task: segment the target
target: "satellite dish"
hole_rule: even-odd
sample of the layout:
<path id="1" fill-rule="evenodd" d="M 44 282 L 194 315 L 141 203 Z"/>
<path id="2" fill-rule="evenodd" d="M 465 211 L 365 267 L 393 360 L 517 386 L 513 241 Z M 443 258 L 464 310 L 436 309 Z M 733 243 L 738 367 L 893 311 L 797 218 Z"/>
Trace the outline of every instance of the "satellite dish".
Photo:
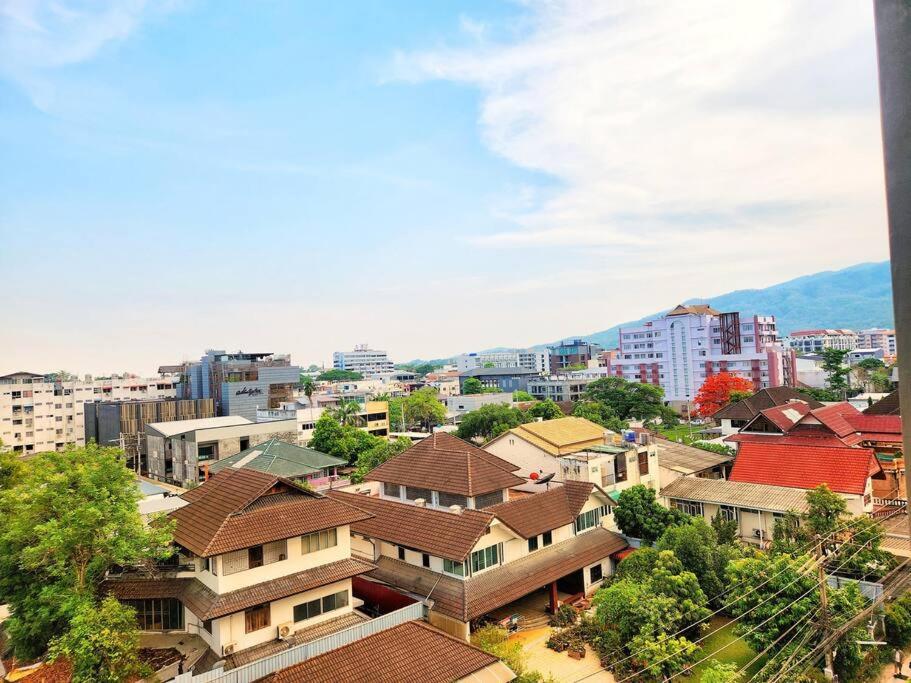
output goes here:
<path id="1" fill-rule="evenodd" d="M 554 478 L 555 474 L 554 473 L 550 473 L 538 479 L 533 483 L 538 484 L 544 484 L 550 481 Z"/>

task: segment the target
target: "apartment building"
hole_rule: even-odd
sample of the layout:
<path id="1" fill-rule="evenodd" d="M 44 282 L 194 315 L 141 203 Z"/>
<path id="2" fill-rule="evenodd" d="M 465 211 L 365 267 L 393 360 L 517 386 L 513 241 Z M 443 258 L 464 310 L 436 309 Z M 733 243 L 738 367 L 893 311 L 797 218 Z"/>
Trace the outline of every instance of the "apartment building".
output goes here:
<path id="1" fill-rule="evenodd" d="M 214 418 L 156 423 L 145 425 L 148 473 L 150 477 L 183 486 L 203 481 L 207 478 L 209 464 L 247 450 L 252 446 L 275 438 L 292 444 L 297 443 L 298 424 L 295 420 L 282 420 L 259 423 L 254 423 L 241 416 L 223 416 Z"/>
<path id="2" fill-rule="evenodd" d="M 599 377 L 577 373 L 570 373 L 563 375 L 553 375 L 546 377 L 536 377 L 528 379 L 527 390 L 536 400 L 551 400 L 555 402 L 575 402 L 581 400 L 588 385 Z"/>
<path id="3" fill-rule="evenodd" d="M 216 416 L 236 415 L 254 421 L 257 408 L 273 408 L 284 402 L 292 400 L 294 387 L 300 382 L 300 367 L 291 365 L 290 356 L 270 353 L 227 353 L 222 350 L 207 350 L 198 362 L 189 362 L 174 366 L 162 366 L 159 371 L 180 373 L 181 381 L 177 388 L 179 397 L 190 399 L 212 398 L 215 402 Z"/>
<path id="4" fill-rule="evenodd" d="M 788 345 L 798 353 L 819 353 L 828 348 L 847 351 L 852 350 L 858 346 L 858 334 L 850 329 L 811 329 L 811 330 L 792 331 L 788 337 Z"/>
<path id="5" fill-rule="evenodd" d="M 691 402 L 707 377 L 723 371 L 751 380 L 756 391 L 770 387 L 794 385 L 796 352 L 792 349 L 784 349 L 779 342 L 774 316 L 742 316 L 739 312 L 720 313 L 706 304 L 678 306 L 664 316 L 635 327 L 620 329 L 620 360 L 607 366 L 608 373 L 628 380 L 662 386 L 666 400 L 679 407 Z"/>
<path id="6" fill-rule="evenodd" d="M 593 360 L 597 361 L 603 349 L 599 344 L 587 342 L 581 339 L 563 341 L 553 346 L 548 347 L 550 354 L 550 371 L 555 373 L 570 366 L 588 366 L 589 362 Z"/>
<path id="7" fill-rule="evenodd" d="M 256 414 L 256 422 L 265 422 L 295 420 L 297 424 L 297 442 L 306 443 L 311 439 L 317 422 L 324 413 L 332 408 L 326 407 L 308 407 L 298 402 L 282 404 L 278 409 L 258 410 Z M 355 416 L 355 426 L 375 436 L 388 436 L 390 427 L 389 416 L 389 403 L 385 401 L 372 401 L 366 400 L 362 403 L 358 403 L 359 409 Z"/>
<path id="8" fill-rule="evenodd" d="M 511 393 L 518 390 L 527 391 L 529 382 L 540 375 L 537 371 L 518 367 L 505 367 L 501 368 L 476 368 L 459 373 L 460 393 L 464 393 L 464 383 L 467 378 L 474 378 L 479 380 L 484 387 L 495 389 L 501 392 Z"/>
<path id="9" fill-rule="evenodd" d="M 521 368 L 535 371 L 539 373 L 550 373 L 550 354 L 545 351 L 538 351 L 530 349 L 522 350 L 490 351 L 461 354 L 455 358 L 456 368 L 461 372 L 478 368 L 492 367 L 497 368 Z"/>
<path id="10" fill-rule="evenodd" d="M 883 349 L 884 357 L 891 362 L 895 360 L 897 354 L 896 337 L 895 329 L 874 328 L 861 330 L 858 334 L 858 341 L 857 346 L 863 348 L 879 348 Z"/>
<path id="11" fill-rule="evenodd" d="M 111 401 L 124 402 L 174 398 L 176 393 L 176 379 L 171 377 L 143 378 L 131 376 L 100 378 L 86 377 L 82 380 L 49 374 L 45 375 L 28 372 L 17 372 L 0 377 L 0 437 L 5 447 L 21 453 L 33 453 L 52 450 L 61 450 L 71 443 L 80 446 L 86 443 L 85 404 L 99 401 Z"/>
<path id="12" fill-rule="evenodd" d="M 379 373 L 385 373 L 394 371 L 394 363 L 388 359 L 387 351 L 370 349 L 366 344 L 358 345 L 351 351 L 337 351 L 333 353 L 333 369 L 352 371 L 367 376 Z"/>
<path id="13" fill-rule="evenodd" d="M 511 603 L 532 593 L 540 593 L 542 607 L 549 602 L 551 609 L 593 593 L 615 569 L 616 554 L 628 546 L 622 536 L 609 530 L 613 526 L 612 499 L 594 483 L 579 481 L 534 485 L 514 474 L 515 466 L 450 435 L 437 433 L 374 469 L 362 485 L 328 493 L 329 497 L 368 512 L 372 517 L 352 524 L 352 553 L 378 567 L 370 576 L 405 591 L 434 600 L 428 617 L 431 624 L 462 639 L 468 639 L 471 623 L 488 614 L 511 613 Z M 522 494 L 512 492 L 517 487 L 524 487 Z"/>
<path id="14" fill-rule="evenodd" d="M 246 468 L 226 468 L 200 486 L 181 495 L 186 505 L 168 514 L 175 524 L 175 556 L 152 571 L 128 568 L 121 574 L 109 575 L 102 588 L 136 610 L 142 632 L 175 632 L 200 637 L 218 659 L 226 659 L 226 670 L 281 651 L 312 638 L 313 627 L 319 626 L 321 635 L 369 620 L 369 615 L 357 609 L 363 605 L 353 586 L 358 576 L 375 568 L 373 564 L 351 557 L 350 526 L 371 516 L 356 507 L 303 489 L 278 476 Z"/>

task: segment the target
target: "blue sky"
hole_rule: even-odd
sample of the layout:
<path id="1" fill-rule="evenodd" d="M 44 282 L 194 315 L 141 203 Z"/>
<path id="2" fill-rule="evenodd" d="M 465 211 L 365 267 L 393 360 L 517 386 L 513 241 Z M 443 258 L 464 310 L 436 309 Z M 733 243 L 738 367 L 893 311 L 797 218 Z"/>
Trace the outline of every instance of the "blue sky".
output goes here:
<path id="1" fill-rule="evenodd" d="M 690 298 L 778 282 L 796 275 L 886 257 L 872 21 L 865 3 L 846 3 L 820 15 L 821 3 L 774 2 L 731 8 L 731 3 L 451 2 L 232 2 L 116 0 L 74 3 L 10 0 L 0 8 L 0 136 L 6 172 L 0 191 L 0 269 L 6 276 L 1 370 L 152 371 L 160 363 L 198 356 L 206 346 L 287 351 L 302 363 L 327 361 L 333 350 L 366 341 L 399 359 L 441 356 L 496 345 L 526 345 L 598 330 Z M 863 235 L 864 254 L 843 246 Z"/>

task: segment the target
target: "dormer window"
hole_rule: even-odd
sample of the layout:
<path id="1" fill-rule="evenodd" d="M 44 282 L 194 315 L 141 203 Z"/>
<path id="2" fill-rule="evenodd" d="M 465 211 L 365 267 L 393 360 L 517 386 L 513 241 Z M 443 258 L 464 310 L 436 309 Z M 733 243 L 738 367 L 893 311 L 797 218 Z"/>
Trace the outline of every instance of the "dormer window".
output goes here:
<path id="1" fill-rule="evenodd" d="M 400 485 L 394 483 L 384 482 L 383 485 L 383 493 L 387 496 L 396 498 L 400 498 L 401 494 L 401 489 Z"/>

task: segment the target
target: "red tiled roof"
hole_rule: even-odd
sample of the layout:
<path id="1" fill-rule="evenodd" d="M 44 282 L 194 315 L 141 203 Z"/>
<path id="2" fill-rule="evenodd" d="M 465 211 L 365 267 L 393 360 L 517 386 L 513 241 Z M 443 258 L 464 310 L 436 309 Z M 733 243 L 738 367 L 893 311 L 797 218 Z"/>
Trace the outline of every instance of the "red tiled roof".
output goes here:
<path id="1" fill-rule="evenodd" d="M 267 473 L 245 468 L 228 468 L 218 473 L 199 487 L 188 492 L 182 496 L 189 504 L 170 513 L 170 517 L 176 521 L 174 536 L 176 542 L 199 556 L 207 557 L 320 530 L 344 525 L 365 519 L 368 515 L 364 512 L 310 491 L 305 491 L 288 481 Z"/>
<path id="2" fill-rule="evenodd" d="M 444 432 L 436 432 L 431 436 L 422 440 L 402 453 L 388 460 L 367 474 L 365 480 L 385 482 L 452 493 L 467 496 L 476 496 L 524 484 L 525 480 L 512 473 L 520 468 L 475 446 Z"/>
<path id="3" fill-rule="evenodd" d="M 466 678 L 489 666 L 499 666 L 499 659 L 421 621 L 411 621 L 380 632 L 271 674 L 263 679 L 263 683 L 389 683 L 396 681 L 412 681 L 424 683 L 447 683 Z"/>
<path id="4" fill-rule="evenodd" d="M 815 418 L 838 436 L 842 437 L 852 432 L 856 431 L 847 420 L 846 417 L 854 415 L 860 415 L 859 411 L 848 403 L 844 402 L 818 408 L 811 411 L 810 415 Z"/>
<path id="5" fill-rule="evenodd" d="M 794 401 L 786 404 L 762 410 L 761 414 L 783 431 L 788 431 L 802 417 L 809 413 L 811 409 L 809 405 L 801 401 Z"/>
<path id="6" fill-rule="evenodd" d="M 484 535 L 495 516 L 487 511 L 464 509 L 458 514 L 451 511 L 422 507 L 390 500 L 339 491 L 329 491 L 328 497 L 369 513 L 365 519 L 352 524 L 352 532 L 375 538 L 451 560 L 462 561 L 467 557 L 480 537 Z"/>
<path id="7" fill-rule="evenodd" d="M 553 485 L 549 490 L 488 507 L 484 511 L 492 513 L 504 523 L 526 539 L 571 523 L 585 504 L 594 488 L 592 483 L 576 481 L 566 481 L 560 486 Z"/>
<path id="8" fill-rule="evenodd" d="M 739 433 L 726 437 L 723 441 L 737 443 L 767 443 L 780 445 L 801 446 L 833 447 L 842 448 L 847 445 L 844 440 L 830 434 L 812 435 L 802 435 L 793 432 L 787 435 L 767 434 Z"/>
<path id="9" fill-rule="evenodd" d="M 741 443 L 729 480 L 734 481 L 807 489 L 811 489 L 825 482 L 835 492 L 861 495 L 865 492 L 867 479 L 881 470 L 872 449 L 801 446 L 788 446 L 752 443 Z"/>
<path id="10" fill-rule="evenodd" d="M 748 420 L 758 414 L 761 410 L 786 403 L 793 400 L 800 400 L 806 402 L 812 408 L 820 408 L 823 404 L 791 387 L 773 387 L 767 389 L 763 389 L 749 397 L 737 402 L 729 404 L 721 409 L 713 415 L 713 419 L 719 420 L 726 419 Z"/>
<path id="11" fill-rule="evenodd" d="M 847 416 L 845 419 L 856 431 L 864 433 L 880 433 L 884 434 L 889 433 L 901 436 L 902 432 L 902 420 L 900 415 L 880 415 L 862 414 Z"/>

